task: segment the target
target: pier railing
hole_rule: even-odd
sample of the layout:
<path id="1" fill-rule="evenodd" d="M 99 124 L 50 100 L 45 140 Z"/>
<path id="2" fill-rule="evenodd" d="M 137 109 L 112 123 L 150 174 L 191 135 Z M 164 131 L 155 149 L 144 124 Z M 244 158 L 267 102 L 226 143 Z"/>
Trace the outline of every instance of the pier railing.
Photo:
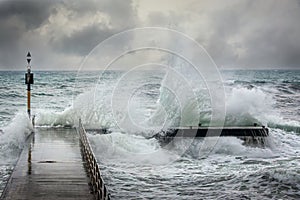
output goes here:
<path id="1" fill-rule="evenodd" d="M 92 191 L 94 194 L 97 200 L 110 200 L 110 195 L 104 182 L 101 176 L 97 160 L 93 152 L 86 134 L 86 132 L 82 124 L 80 118 L 79 120 L 79 125 L 77 129 L 80 139 L 81 149 L 84 161 L 85 161 L 86 165 L 86 169 L 87 169 L 90 180 Z"/>

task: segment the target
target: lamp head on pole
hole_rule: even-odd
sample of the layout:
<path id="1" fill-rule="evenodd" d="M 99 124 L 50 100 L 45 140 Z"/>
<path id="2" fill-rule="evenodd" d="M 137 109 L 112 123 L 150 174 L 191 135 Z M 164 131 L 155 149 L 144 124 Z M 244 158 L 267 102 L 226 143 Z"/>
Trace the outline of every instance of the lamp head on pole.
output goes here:
<path id="1" fill-rule="evenodd" d="M 31 58 L 31 54 L 32 53 L 28 52 L 26 57 L 28 65 L 27 66 L 27 73 L 25 75 L 25 84 L 29 84 L 27 85 L 33 84 L 34 80 L 33 82 L 33 74 L 31 72 L 31 64 L 30 66 Z"/>
<path id="2" fill-rule="evenodd" d="M 31 58 L 31 54 L 32 53 L 28 52 L 26 57 L 27 59 L 28 67 L 27 65 L 27 69 L 30 73 L 31 65 L 30 67 Z"/>

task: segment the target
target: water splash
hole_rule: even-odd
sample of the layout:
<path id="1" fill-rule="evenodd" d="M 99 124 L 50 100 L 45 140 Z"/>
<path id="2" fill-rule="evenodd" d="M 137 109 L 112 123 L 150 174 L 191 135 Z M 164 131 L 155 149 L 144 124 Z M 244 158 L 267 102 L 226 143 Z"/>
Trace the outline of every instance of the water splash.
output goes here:
<path id="1" fill-rule="evenodd" d="M 25 141 L 27 137 L 33 130 L 32 124 L 31 123 L 26 112 L 19 112 L 7 126 L 3 127 L 1 132 L 0 135 L 0 150 L 1 148 L 0 155 L 0 162 L 7 163 L 14 163 L 18 157 L 20 152 L 23 148 Z"/>

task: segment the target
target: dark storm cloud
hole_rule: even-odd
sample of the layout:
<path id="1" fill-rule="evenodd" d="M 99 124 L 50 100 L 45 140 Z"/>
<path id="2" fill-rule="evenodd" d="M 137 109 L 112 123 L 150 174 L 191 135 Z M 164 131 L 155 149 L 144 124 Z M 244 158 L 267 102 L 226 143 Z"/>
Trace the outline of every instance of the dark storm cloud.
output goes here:
<path id="1" fill-rule="evenodd" d="M 4 1 L 0 2 L 0 15 L 1 21 L 5 21 L 15 17 L 16 18 L 21 21 L 18 21 L 27 29 L 31 29 L 39 27 L 44 21 L 48 19 L 48 18 L 51 13 L 52 5 L 51 1 L 31 1 L 11 0 L 9 1 Z"/>
<path id="2" fill-rule="evenodd" d="M 277 67 L 300 68 L 300 28 L 299 24 L 300 16 L 300 0 L 294 0 L 281 1 L 277 0 L 259 0 L 255 1 L 249 0 L 213 1 L 197 1 L 191 0 L 182 2 L 176 6 L 173 1 L 161 4 L 157 1 L 153 1 L 152 7 L 140 8 L 138 3 L 143 4 L 142 0 L 131 1 L 117 0 L 88 0 L 84 1 L 62 0 L 58 1 L 22 0 L 8 0 L 0 2 L 0 69 L 23 68 L 25 55 L 28 50 L 32 50 L 37 56 L 36 60 L 44 61 L 38 65 L 44 66 L 48 65 L 51 68 L 57 68 L 63 65 L 72 66 L 98 44 L 114 34 L 130 28 L 149 26 L 159 26 L 177 29 L 193 37 L 204 46 L 219 66 L 260 68 L 271 67 Z M 114 48 L 119 48 L 120 44 L 115 43 Z M 146 19 L 139 19 L 142 15 Z M 149 1 L 145 4 L 149 6 Z"/>
<path id="3" fill-rule="evenodd" d="M 51 43 L 54 48 L 64 53 L 76 54 L 82 56 L 86 55 L 98 44 L 102 41 L 117 33 L 130 28 L 134 28 L 136 24 L 136 17 L 134 9 L 132 6 L 131 1 L 115 0 L 105 0 L 101 1 L 87 1 L 84 3 L 77 1 L 71 1 L 73 2 L 66 1 L 63 6 L 68 10 L 73 11 L 69 16 L 70 20 L 79 19 L 81 16 L 90 15 L 91 17 L 98 12 L 102 12 L 100 13 L 109 17 L 108 22 L 98 22 L 91 25 L 85 26 L 85 24 L 78 24 L 78 27 L 83 26 L 84 28 L 74 31 L 70 34 L 55 38 Z"/>
<path id="4" fill-rule="evenodd" d="M 84 56 L 88 54 L 93 47 L 113 34 L 121 31 L 125 29 L 135 27 L 135 22 L 136 18 L 134 9 L 130 1 L 116 0 L 107 0 L 97 1 L 93 0 L 81 1 L 63 0 L 59 1 L 17 0 L 8 1 L 0 2 L 0 25 L 1 29 L 0 36 L 0 67 L 6 69 L 19 68 L 24 66 L 23 60 L 16 60 L 14 57 L 23 58 L 27 50 L 32 50 L 39 53 L 39 56 L 43 56 L 47 57 L 49 61 L 53 61 L 51 53 L 62 55 L 62 60 L 64 54 L 67 56 Z M 83 22 L 80 21 L 82 17 L 92 18 L 99 12 L 108 17 L 108 22 L 94 22 L 90 24 L 88 19 Z M 55 27 L 59 20 L 64 20 L 68 22 L 62 27 Z M 60 13 L 64 17 L 53 22 L 49 20 Z M 76 23 L 77 19 L 76 30 L 68 30 L 70 22 Z M 46 33 L 42 33 L 38 29 L 45 25 L 46 27 Z M 29 44 L 29 39 L 34 42 Z"/>
<path id="5" fill-rule="evenodd" d="M 13 67 L 20 64 L 19 62 L 16 62 L 15 56 L 24 55 L 24 49 L 22 46 L 23 38 L 24 34 L 38 27 L 47 20 L 51 13 L 52 3 L 49 1 L 18 1 L 12 0 L 10 1 L 4 1 L 0 2 L 0 29 L 1 27 L 0 36 L 0 66 L 8 66 Z"/>
<path id="6" fill-rule="evenodd" d="M 70 36 L 65 36 L 56 41 L 52 44 L 56 49 L 61 51 L 61 52 L 80 55 L 84 56 L 88 54 L 94 47 L 102 41 L 115 33 L 115 31 L 113 30 L 109 30 L 108 28 L 102 27 L 102 28 L 97 25 L 93 25 L 95 26 L 90 26 L 83 29 L 75 32 Z"/>

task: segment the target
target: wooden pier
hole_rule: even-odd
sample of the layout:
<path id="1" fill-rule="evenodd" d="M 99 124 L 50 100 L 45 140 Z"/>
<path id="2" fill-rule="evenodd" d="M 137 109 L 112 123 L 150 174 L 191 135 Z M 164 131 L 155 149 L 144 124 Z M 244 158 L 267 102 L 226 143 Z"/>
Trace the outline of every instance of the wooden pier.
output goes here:
<path id="1" fill-rule="evenodd" d="M 39 129 L 29 137 L 6 187 L 0 199 L 11 200 L 68 200 L 74 199 L 83 200 L 93 199 L 106 200 L 110 200 L 110 195 L 101 176 L 98 164 L 87 137 L 86 131 L 79 120 L 79 125 L 76 129 Z M 170 142 L 175 137 L 204 137 L 227 136 L 232 136 L 244 139 L 251 138 L 256 140 L 261 139 L 269 135 L 268 129 L 264 127 L 180 127 L 163 131 L 153 136 L 161 142 L 166 143 Z M 109 133 L 109 131 L 102 129 L 97 130 L 105 134 Z"/>
<path id="2" fill-rule="evenodd" d="M 82 152 L 79 137 L 75 129 L 52 129 L 46 130 L 40 129 L 30 136 L 27 143 L 22 152 L 13 172 L 5 190 L 2 195 L 1 199 L 12 200 L 33 200 L 37 199 L 50 200 L 62 200 L 75 199 L 79 200 L 98 199 L 109 199 L 105 197 L 104 198 L 96 196 L 90 185 L 90 181 L 85 159 L 82 158 Z"/>

